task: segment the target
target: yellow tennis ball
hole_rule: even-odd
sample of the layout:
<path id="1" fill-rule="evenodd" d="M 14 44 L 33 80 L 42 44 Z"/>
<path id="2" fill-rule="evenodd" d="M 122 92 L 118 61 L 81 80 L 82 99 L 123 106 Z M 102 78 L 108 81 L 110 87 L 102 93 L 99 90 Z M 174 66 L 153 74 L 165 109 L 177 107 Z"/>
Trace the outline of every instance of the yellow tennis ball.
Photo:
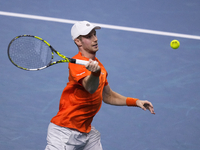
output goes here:
<path id="1" fill-rule="evenodd" d="M 180 44 L 181 43 L 177 40 L 172 40 L 170 44 L 170 46 L 174 49 L 175 49 L 179 48 Z"/>

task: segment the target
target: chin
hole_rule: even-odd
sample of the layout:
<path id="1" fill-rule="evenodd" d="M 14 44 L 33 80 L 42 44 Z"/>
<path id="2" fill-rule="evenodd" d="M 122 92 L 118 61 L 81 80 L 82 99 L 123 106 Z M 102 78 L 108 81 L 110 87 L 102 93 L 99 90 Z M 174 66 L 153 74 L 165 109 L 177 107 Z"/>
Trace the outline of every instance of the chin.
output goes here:
<path id="1" fill-rule="evenodd" d="M 95 53 L 100 49 L 96 48 L 98 49 L 94 49 L 93 52 Z"/>

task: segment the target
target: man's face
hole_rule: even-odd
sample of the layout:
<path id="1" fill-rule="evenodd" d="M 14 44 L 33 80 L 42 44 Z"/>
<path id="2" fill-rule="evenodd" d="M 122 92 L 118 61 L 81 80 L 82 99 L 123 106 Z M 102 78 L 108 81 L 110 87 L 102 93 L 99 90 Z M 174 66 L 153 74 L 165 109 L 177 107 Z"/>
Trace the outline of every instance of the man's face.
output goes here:
<path id="1" fill-rule="evenodd" d="M 96 53 L 98 50 L 98 40 L 97 38 L 95 29 L 93 29 L 88 35 L 82 36 L 81 35 L 80 39 L 82 46 L 82 48 L 89 53 Z"/>

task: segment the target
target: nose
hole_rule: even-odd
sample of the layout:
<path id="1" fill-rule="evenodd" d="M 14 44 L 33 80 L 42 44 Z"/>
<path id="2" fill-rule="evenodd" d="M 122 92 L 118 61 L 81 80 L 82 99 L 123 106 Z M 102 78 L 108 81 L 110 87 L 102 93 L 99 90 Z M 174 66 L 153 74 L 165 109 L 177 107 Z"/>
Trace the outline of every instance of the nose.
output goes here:
<path id="1" fill-rule="evenodd" d="M 96 35 L 93 35 L 93 37 L 94 41 L 98 41 L 98 39 Z"/>

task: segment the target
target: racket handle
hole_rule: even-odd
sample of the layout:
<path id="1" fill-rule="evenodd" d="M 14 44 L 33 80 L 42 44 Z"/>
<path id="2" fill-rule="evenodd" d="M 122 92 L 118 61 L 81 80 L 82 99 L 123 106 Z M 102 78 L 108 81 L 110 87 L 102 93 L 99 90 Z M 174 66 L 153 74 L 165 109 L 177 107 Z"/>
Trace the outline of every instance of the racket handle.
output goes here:
<path id="1" fill-rule="evenodd" d="M 76 63 L 75 61 L 76 64 L 85 65 L 89 62 L 88 61 L 80 60 L 81 59 L 76 59 Z"/>

